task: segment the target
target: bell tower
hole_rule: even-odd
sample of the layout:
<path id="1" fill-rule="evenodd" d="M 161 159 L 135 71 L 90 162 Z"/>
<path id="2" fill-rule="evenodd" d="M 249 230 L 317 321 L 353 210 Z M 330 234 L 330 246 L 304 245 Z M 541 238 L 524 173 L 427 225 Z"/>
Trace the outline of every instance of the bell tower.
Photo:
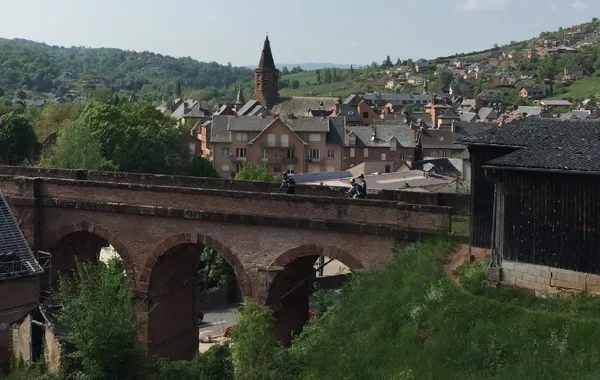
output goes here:
<path id="1" fill-rule="evenodd" d="M 254 94 L 253 99 L 257 100 L 266 107 L 270 107 L 276 103 L 279 97 L 278 85 L 279 77 L 279 70 L 276 69 L 271 51 L 270 42 L 267 35 L 265 40 L 258 68 L 255 70 L 254 77 Z"/>

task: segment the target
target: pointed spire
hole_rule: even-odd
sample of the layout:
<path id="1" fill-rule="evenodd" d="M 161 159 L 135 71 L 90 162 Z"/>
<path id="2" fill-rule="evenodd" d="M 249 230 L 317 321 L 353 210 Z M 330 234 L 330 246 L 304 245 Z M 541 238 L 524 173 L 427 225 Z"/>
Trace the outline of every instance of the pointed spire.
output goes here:
<path id="1" fill-rule="evenodd" d="M 267 34 L 264 44 L 261 57 L 258 68 L 261 69 L 274 69 L 276 68 L 274 62 L 274 61 L 271 50 L 270 43 L 269 39 Z"/>
<path id="2" fill-rule="evenodd" d="M 238 89 L 237 95 L 235 103 L 237 105 L 244 105 L 246 102 L 244 98 L 242 90 L 242 86 L 240 85 Z"/>

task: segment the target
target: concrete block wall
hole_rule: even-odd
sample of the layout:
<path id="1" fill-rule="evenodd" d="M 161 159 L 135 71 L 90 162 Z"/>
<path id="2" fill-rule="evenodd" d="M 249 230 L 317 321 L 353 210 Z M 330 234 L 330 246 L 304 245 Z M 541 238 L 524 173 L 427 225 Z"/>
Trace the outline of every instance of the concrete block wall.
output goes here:
<path id="1" fill-rule="evenodd" d="M 545 294 L 557 294 L 567 292 L 573 292 L 586 291 L 592 294 L 600 294 L 600 275 L 591 274 L 546 266 L 503 260 L 502 263 L 502 283 L 536 291 Z"/>

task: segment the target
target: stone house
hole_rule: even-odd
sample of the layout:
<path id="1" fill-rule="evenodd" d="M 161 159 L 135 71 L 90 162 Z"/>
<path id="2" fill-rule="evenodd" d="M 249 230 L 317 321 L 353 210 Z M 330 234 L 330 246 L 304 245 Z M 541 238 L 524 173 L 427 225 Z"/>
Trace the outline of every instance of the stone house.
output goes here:
<path id="1" fill-rule="evenodd" d="M 544 93 L 539 87 L 535 86 L 527 86 L 520 89 L 519 95 L 521 98 L 529 100 L 535 100 L 543 98 L 544 94 Z"/>
<path id="2" fill-rule="evenodd" d="M 339 171 L 341 167 L 342 150 L 345 121 L 344 117 L 325 117 L 285 118 L 273 116 L 239 116 L 214 116 L 210 132 L 210 143 L 214 167 L 222 177 L 227 178 L 234 176 L 244 162 L 248 161 L 255 165 L 263 164 L 267 165 L 271 174 L 277 174 L 285 171 L 289 173 L 301 173 L 327 171 Z"/>
<path id="3" fill-rule="evenodd" d="M 570 80 L 572 81 L 580 79 L 584 77 L 584 72 L 582 68 L 576 67 L 577 68 L 567 69 L 565 67 L 563 74 L 563 79 L 566 80 Z"/>
<path id="4" fill-rule="evenodd" d="M 415 146 L 415 134 L 409 125 L 399 120 L 381 121 L 375 122 L 371 127 L 349 126 L 346 129 L 345 142 L 343 155 L 342 170 L 345 170 L 365 162 L 375 162 L 382 163 L 386 172 L 396 171 L 404 162 L 410 161 L 414 158 Z"/>

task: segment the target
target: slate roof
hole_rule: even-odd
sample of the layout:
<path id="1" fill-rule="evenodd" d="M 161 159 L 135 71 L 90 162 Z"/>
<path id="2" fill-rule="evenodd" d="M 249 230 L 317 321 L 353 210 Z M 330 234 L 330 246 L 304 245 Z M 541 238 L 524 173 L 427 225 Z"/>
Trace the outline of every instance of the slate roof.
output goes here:
<path id="1" fill-rule="evenodd" d="M 348 135 L 353 132 L 356 136 L 356 142 L 355 147 L 389 147 L 391 138 L 395 137 L 401 147 L 415 147 L 415 140 L 414 131 L 406 124 L 397 122 L 393 124 L 383 123 L 377 123 L 369 127 L 365 126 L 346 126 L 346 144 L 348 141 Z M 373 133 L 375 133 L 375 139 L 372 141 Z"/>
<path id="2" fill-rule="evenodd" d="M 589 120 L 567 120 L 535 118 L 528 118 L 520 120 L 516 120 L 501 127 L 497 126 L 486 130 L 476 134 L 459 138 L 457 142 L 466 145 L 499 146 L 520 148 L 527 147 L 540 141 L 549 140 L 558 137 L 569 139 L 575 139 L 590 136 L 600 135 L 600 120 L 595 119 Z"/>
<path id="3" fill-rule="evenodd" d="M 498 118 L 498 114 L 493 108 L 489 107 L 483 107 L 478 111 L 478 115 L 480 119 L 485 120 L 494 120 Z"/>
<path id="4" fill-rule="evenodd" d="M 344 143 L 344 137 L 346 133 L 346 122 L 344 117 L 329 117 L 329 133 L 326 134 L 326 144 L 343 145 Z"/>
<path id="5" fill-rule="evenodd" d="M 250 111 L 257 105 L 260 104 L 258 100 L 251 99 L 253 100 L 250 100 L 243 106 L 239 109 L 237 113 L 239 116 L 243 116 L 247 114 Z"/>
<path id="6" fill-rule="evenodd" d="M 430 99 L 430 94 L 397 93 L 388 93 L 375 92 L 364 94 L 363 98 L 370 102 L 374 102 L 381 101 L 386 103 L 390 103 L 395 106 L 402 105 L 407 105 L 402 101 L 407 102 L 411 101 L 419 103 L 428 102 Z"/>
<path id="7" fill-rule="evenodd" d="M 338 98 L 328 97 L 289 97 L 291 98 L 280 97 L 278 101 L 271 109 L 271 113 L 276 115 L 285 116 L 293 115 L 300 116 L 308 115 L 308 110 L 316 110 L 320 109 L 331 110 L 338 100 Z"/>
<path id="8" fill-rule="evenodd" d="M 589 111 L 583 110 L 574 110 L 560 116 L 560 119 L 564 120 L 573 119 L 584 119 L 591 118 L 591 114 Z"/>
<path id="9" fill-rule="evenodd" d="M 276 116 L 268 116 L 264 117 L 258 116 L 243 116 L 239 117 L 227 115 L 214 115 L 211 130 L 211 141 L 218 143 L 227 143 L 232 141 L 231 136 L 231 132 L 261 132 L 270 124 L 275 120 Z M 330 118 L 320 117 L 307 117 L 305 118 L 298 118 L 292 119 L 282 118 L 283 122 L 291 128 L 295 133 L 310 132 L 324 132 L 326 133 L 330 131 Z M 343 123 L 343 118 L 331 118 L 338 129 L 338 123 Z"/>
<path id="10" fill-rule="evenodd" d="M 487 163 L 488 166 L 552 170 L 584 172 L 590 174 L 600 175 L 600 149 L 598 149 L 600 142 L 600 128 L 593 137 L 587 133 L 583 133 L 588 136 L 577 138 L 566 138 L 563 136 L 558 136 L 549 140 L 540 142 L 529 147 L 521 149 L 512 153 L 493 160 Z M 599 128 L 596 125 L 594 129 Z"/>
<path id="11" fill-rule="evenodd" d="M 12 279 L 27 276 L 37 275 L 43 273 L 43 270 L 35 258 L 25 239 L 3 194 L 0 192 L 0 279 Z"/>
<path id="12" fill-rule="evenodd" d="M 338 104 L 340 112 L 339 115 L 345 117 L 347 122 L 363 122 L 362 116 L 360 115 L 359 114 L 356 106 L 349 105 L 345 104 Z"/>
<path id="13" fill-rule="evenodd" d="M 449 108 L 438 118 L 441 119 L 455 119 L 453 120 L 460 119 L 460 117 L 451 109 L 453 108 Z"/>
<path id="14" fill-rule="evenodd" d="M 430 159 L 418 161 L 413 161 L 411 164 L 411 170 L 423 170 L 424 165 L 429 164 L 433 164 L 435 173 L 441 174 L 447 176 L 454 176 L 462 174 L 450 161 L 448 158 L 433 158 L 435 159 Z"/>
<path id="15" fill-rule="evenodd" d="M 427 129 L 422 131 L 421 138 L 421 144 L 423 149 L 460 149 L 465 147 L 456 144 L 456 139 L 460 136 L 450 130 L 440 129 Z"/>
<path id="16" fill-rule="evenodd" d="M 461 112 L 459 116 L 461 121 L 468 122 L 472 122 L 479 119 L 478 115 L 474 112 Z"/>

